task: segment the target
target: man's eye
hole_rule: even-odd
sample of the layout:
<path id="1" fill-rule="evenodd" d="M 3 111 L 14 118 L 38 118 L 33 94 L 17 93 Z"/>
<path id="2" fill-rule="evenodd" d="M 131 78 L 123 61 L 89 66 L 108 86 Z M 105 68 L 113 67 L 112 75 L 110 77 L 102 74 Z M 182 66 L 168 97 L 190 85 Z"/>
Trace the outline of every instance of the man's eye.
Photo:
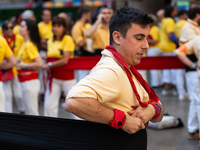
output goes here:
<path id="1" fill-rule="evenodd" d="M 141 40 L 143 39 L 140 38 L 135 38 L 140 41 Z"/>

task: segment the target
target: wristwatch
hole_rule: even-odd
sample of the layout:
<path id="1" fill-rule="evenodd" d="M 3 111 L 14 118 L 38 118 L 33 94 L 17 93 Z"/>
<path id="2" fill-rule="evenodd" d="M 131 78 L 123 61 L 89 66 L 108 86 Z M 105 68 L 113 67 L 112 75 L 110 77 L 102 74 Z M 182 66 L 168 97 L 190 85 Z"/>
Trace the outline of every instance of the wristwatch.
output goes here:
<path id="1" fill-rule="evenodd" d="M 52 62 L 48 62 L 47 64 L 50 68 L 52 66 Z"/>

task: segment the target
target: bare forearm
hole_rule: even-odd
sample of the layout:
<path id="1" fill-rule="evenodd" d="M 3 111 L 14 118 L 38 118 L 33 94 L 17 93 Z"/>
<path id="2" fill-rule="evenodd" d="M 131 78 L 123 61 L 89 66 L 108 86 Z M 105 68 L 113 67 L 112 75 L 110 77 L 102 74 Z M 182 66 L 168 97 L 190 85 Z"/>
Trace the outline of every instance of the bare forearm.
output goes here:
<path id="1" fill-rule="evenodd" d="M 85 35 L 87 38 L 91 38 L 95 32 L 99 24 L 99 21 L 96 21 L 92 26 L 91 28 L 86 31 Z"/>
<path id="2" fill-rule="evenodd" d="M 9 57 L 4 60 L 3 61 L 0 65 L 0 68 L 3 69 L 8 69 L 14 67 L 17 63 L 17 62 L 13 55 Z"/>
<path id="3" fill-rule="evenodd" d="M 105 124 L 109 124 L 112 119 L 114 115 L 114 114 L 113 110 L 109 109 L 105 107 L 101 104 L 95 99 L 91 98 L 69 98 L 71 99 L 66 99 L 65 105 L 65 109 L 70 112 L 78 116 L 79 117 L 89 121 L 101 123 Z"/>
<path id="4" fill-rule="evenodd" d="M 180 60 L 182 62 L 189 67 L 192 67 L 193 62 L 188 58 L 186 56 L 182 56 L 178 55 L 177 56 Z"/>

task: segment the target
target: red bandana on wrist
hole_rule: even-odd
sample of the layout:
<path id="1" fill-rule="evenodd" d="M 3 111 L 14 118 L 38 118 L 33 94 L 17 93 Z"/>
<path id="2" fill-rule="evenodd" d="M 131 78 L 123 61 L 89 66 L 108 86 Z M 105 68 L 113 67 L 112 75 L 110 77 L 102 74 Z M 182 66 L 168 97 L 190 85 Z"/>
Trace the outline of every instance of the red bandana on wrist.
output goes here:
<path id="1" fill-rule="evenodd" d="M 129 68 L 128 66 L 120 54 L 111 46 L 106 46 L 106 50 L 110 51 L 113 55 L 116 60 L 123 66 L 129 80 L 132 87 L 133 91 L 134 92 L 141 107 L 145 108 L 148 107 L 148 104 L 153 102 L 156 103 L 160 100 L 159 99 L 158 97 L 152 88 L 150 87 L 149 86 L 146 82 L 142 77 L 138 71 L 137 71 L 133 65 L 132 65 L 130 69 Z M 131 72 L 133 74 L 143 87 L 145 89 L 149 96 L 149 101 L 147 102 L 142 102 L 136 88 L 132 78 Z M 138 106 L 133 106 L 131 107 L 135 108 Z"/>

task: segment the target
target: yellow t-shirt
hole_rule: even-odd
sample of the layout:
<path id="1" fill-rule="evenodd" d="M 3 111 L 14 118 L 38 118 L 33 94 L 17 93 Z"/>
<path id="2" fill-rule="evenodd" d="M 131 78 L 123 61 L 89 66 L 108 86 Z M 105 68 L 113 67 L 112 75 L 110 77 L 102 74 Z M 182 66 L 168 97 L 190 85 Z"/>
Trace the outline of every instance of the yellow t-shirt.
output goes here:
<path id="1" fill-rule="evenodd" d="M 33 63 L 35 58 L 36 58 L 40 56 L 38 50 L 37 46 L 34 44 L 29 40 L 27 42 L 23 43 L 23 44 L 20 49 L 18 54 L 18 58 L 20 59 L 25 63 Z"/>
<path id="2" fill-rule="evenodd" d="M 72 37 L 76 45 L 77 48 L 79 43 L 79 42 L 87 40 L 86 39 L 85 33 L 87 29 L 85 25 L 82 23 L 78 21 L 74 24 L 74 25 L 72 29 L 72 33 L 71 31 Z M 86 44 L 84 47 L 84 50 L 87 50 Z"/>
<path id="3" fill-rule="evenodd" d="M 178 21 L 175 25 L 174 33 L 177 38 L 181 37 L 180 36 L 181 30 L 184 25 L 187 21 L 182 19 Z"/>
<path id="4" fill-rule="evenodd" d="M 0 35 L 4 34 L 2 32 L 2 28 L 0 26 Z"/>
<path id="5" fill-rule="evenodd" d="M 71 36 L 67 35 L 65 35 L 62 40 L 63 41 L 53 41 L 53 38 L 49 39 L 47 43 L 48 52 L 47 50 L 47 56 L 51 58 L 62 58 L 63 56 L 63 52 L 67 51 L 71 52 L 71 54 L 70 58 L 73 58 L 74 57 L 74 53 L 75 45 Z"/>
<path id="6" fill-rule="evenodd" d="M 43 23 L 45 22 L 40 22 L 39 24 L 38 22 L 38 26 L 40 37 L 42 38 L 49 39 L 53 37 L 52 26 L 52 22 L 50 22 L 47 24 Z"/>
<path id="7" fill-rule="evenodd" d="M 129 80 L 128 79 L 126 74 L 122 68 L 117 64 L 113 57 L 112 53 L 105 49 L 102 53 L 102 57 L 100 61 L 98 63 L 91 71 L 89 75 L 84 78 L 76 85 L 70 90 L 67 96 L 67 99 L 76 97 L 80 97 L 93 98 L 99 101 L 101 104 L 110 109 L 118 109 L 124 111 L 127 115 L 127 112 L 132 110 L 134 109 L 130 106 L 139 106 L 139 103 L 134 93 Z M 134 82 L 142 102 L 147 102 L 149 99 L 148 93 L 145 90 L 134 76 L 132 76 Z"/>
<path id="8" fill-rule="evenodd" d="M 172 53 L 176 47 L 176 44 L 168 37 L 167 33 L 173 33 L 174 31 L 175 23 L 173 19 L 169 17 L 168 17 L 166 18 L 165 18 L 162 20 L 160 32 L 160 41 L 159 48 L 160 46 L 160 51 L 166 53 Z"/>
<path id="9" fill-rule="evenodd" d="M 14 49 L 13 53 L 15 57 L 18 57 L 18 54 L 19 50 L 21 47 L 24 41 L 22 36 L 20 34 L 16 34 L 15 40 L 11 42 L 11 44 L 14 48 Z M 17 76 L 17 71 L 16 67 L 13 67 L 12 69 L 14 77 L 15 76 Z M 8 39 L 9 43 L 11 39 L 9 37 Z"/>
<path id="10" fill-rule="evenodd" d="M 14 54 L 12 52 L 12 51 L 6 41 L 1 35 L 0 37 L 0 63 L 3 63 L 1 62 L 5 59 L 3 58 L 9 57 Z"/>
<path id="11" fill-rule="evenodd" d="M 102 50 L 108 45 L 109 45 L 110 36 L 109 34 L 109 30 L 108 30 L 105 28 L 104 27 L 102 24 L 100 24 L 95 32 L 92 37 L 92 41 L 93 40 L 92 46 L 94 50 L 97 49 L 102 49 Z"/>
<path id="12" fill-rule="evenodd" d="M 155 44 L 154 45 L 150 44 L 149 43 L 149 48 L 154 47 L 158 47 L 159 46 L 159 28 L 155 25 L 151 27 L 150 32 L 151 37 L 152 35 L 153 40 L 157 40 L 158 42 Z"/>
<path id="13" fill-rule="evenodd" d="M 13 29 L 13 33 L 16 34 L 20 34 L 20 25 L 16 25 Z"/>

